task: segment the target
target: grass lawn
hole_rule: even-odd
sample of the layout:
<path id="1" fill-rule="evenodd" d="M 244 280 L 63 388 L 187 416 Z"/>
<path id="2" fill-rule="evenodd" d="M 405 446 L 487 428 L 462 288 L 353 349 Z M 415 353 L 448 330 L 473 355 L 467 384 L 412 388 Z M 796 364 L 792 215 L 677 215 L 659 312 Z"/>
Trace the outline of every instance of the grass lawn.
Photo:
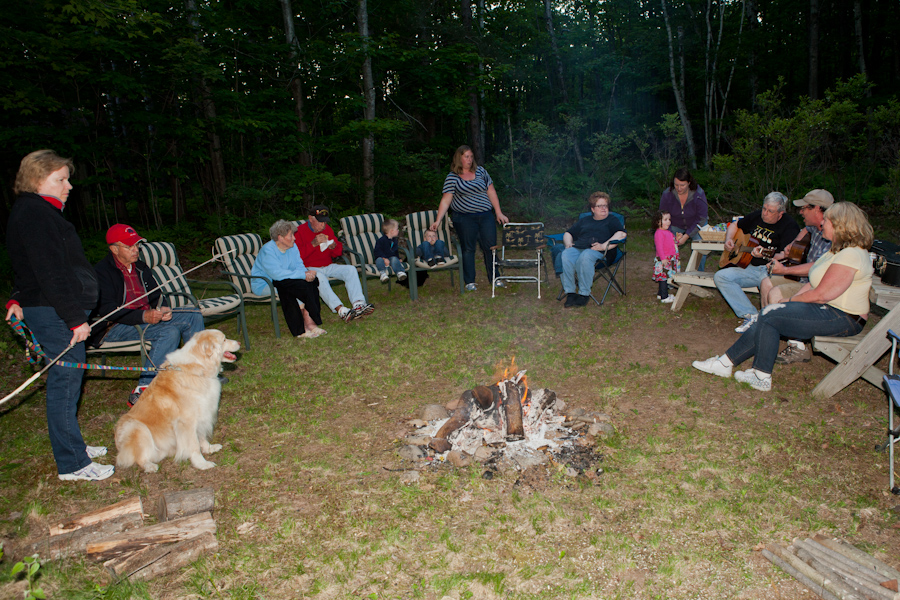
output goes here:
<path id="1" fill-rule="evenodd" d="M 274 339 L 267 306 L 250 306 L 251 346 L 228 373 L 213 441 L 225 445 L 209 472 L 165 460 L 155 475 L 128 468 L 98 483 L 58 481 L 47 438 L 42 384 L 35 384 L 0 414 L 0 536 L 7 539 L 36 536 L 60 519 L 139 495 L 151 514 L 162 491 L 214 486 L 219 549 L 175 575 L 145 583 L 112 585 L 101 565 L 76 559 L 44 564 L 40 584 L 55 598 L 251 599 L 278 598 L 459 598 L 786 599 L 814 597 L 760 556 L 758 547 L 820 532 L 842 537 L 893 565 L 898 563 L 897 500 L 887 492 L 887 456 L 872 451 L 887 429 L 885 393 L 860 380 L 829 400 L 815 400 L 808 394 L 833 364 L 817 355 L 810 364 L 776 367 L 773 392 L 765 393 L 693 370 L 690 362 L 723 352 L 736 338 L 736 319 L 720 297 L 690 300 L 678 314 L 655 300 L 649 233 L 638 234 L 629 241 L 627 297 L 611 294 L 605 305 L 563 310 L 555 277 L 538 301 L 533 283 L 513 285 L 493 299 L 479 272 L 480 291 L 460 296 L 445 273 L 430 278 L 413 305 L 404 289 L 370 281 L 370 299 L 378 308 L 370 318 L 349 324 L 324 314 L 327 335 L 314 340 Z M 459 470 L 444 464 L 423 470 L 418 483 L 403 485 L 398 470 L 410 467 L 396 452 L 420 406 L 446 402 L 478 384 L 490 383 L 496 364 L 512 357 L 528 372 L 530 386 L 551 388 L 570 406 L 608 412 L 618 433 L 598 443 L 603 473 L 594 480 L 567 477 L 561 467 L 549 466 L 545 478 L 524 482 L 513 472 L 486 481 L 478 464 Z M 114 461 L 113 429 L 136 375 L 91 376 L 86 380 L 79 420 L 88 443 L 108 445 Z M 0 334 L 2 396 L 15 388 L 31 372 L 7 327 Z M 241 339 L 232 320 L 219 325 L 231 338 Z M 0 584 L 9 581 L 10 559 L 0 563 Z"/>

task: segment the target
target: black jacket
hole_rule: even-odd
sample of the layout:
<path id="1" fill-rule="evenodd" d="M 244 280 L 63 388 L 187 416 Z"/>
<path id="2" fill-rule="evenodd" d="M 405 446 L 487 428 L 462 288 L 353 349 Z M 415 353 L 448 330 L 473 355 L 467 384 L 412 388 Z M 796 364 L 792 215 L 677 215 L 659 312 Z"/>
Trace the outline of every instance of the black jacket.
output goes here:
<path id="1" fill-rule="evenodd" d="M 86 257 L 79 237 L 73 225 L 64 218 L 61 211 L 37 194 L 23 192 L 13 205 L 8 223 L 7 236 L 7 247 L 14 274 L 14 289 L 11 299 L 16 301 L 23 307 L 52 307 L 69 328 L 74 329 L 87 321 L 86 312 L 95 308 L 98 296 L 98 286 L 95 272 Z"/>
<path id="2" fill-rule="evenodd" d="M 126 302 L 124 277 L 116 264 L 112 254 L 108 253 L 104 258 L 94 266 L 99 284 L 99 302 L 92 318 L 100 318 L 110 313 Z M 143 324 L 143 310 L 137 309 L 122 308 L 108 317 L 104 322 L 94 326 L 87 345 L 96 346 L 100 344 L 108 329 L 116 323 L 131 325 Z M 142 261 L 138 260 L 133 265 L 137 272 L 146 291 L 153 290 L 158 285 L 149 266 Z M 168 306 L 165 296 L 161 295 L 161 291 L 157 289 L 149 294 L 147 300 L 151 307 Z"/>

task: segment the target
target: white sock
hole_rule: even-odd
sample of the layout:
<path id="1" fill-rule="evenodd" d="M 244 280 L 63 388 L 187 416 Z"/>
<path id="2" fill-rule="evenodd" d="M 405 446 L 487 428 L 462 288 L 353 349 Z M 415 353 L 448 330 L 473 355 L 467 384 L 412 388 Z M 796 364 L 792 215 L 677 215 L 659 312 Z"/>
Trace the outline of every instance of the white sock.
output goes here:
<path id="1" fill-rule="evenodd" d="M 722 354 L 718 359 L 718 361 L 726 367 L 732 367 L 733 365 L 732 361 L 726 356 L 728 355 Z"/>
<path id="2" fill-rule="evenodd" d="M 788 342 L 787 343 L 795 347 L 800 350 L 805 350 L 806 348 L 804 343 L 800 341 L 796 340 L 788 340 Z"/>

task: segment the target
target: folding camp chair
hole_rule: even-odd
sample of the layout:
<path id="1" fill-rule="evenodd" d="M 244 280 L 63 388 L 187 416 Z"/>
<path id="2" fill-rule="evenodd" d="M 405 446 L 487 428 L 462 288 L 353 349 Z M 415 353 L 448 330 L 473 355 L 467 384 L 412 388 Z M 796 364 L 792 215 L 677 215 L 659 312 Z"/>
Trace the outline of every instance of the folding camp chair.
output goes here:
<path id="1" fill-rule="evenodd" d="M 161 283 L 161 291 L 168 296 L 170 305 L 174 308 L 192 305 L 200 311 L 205 322 L 212 322 L 233 316 L 237 318 L 238 328 L 243 334 L 245 350 L 250 348 L 242 294 L 235 285 L 227 281 L 204 281 L 189 279 L 185 277 L 173 244 L 166 242 L 144 242 L 139 247 L 140 259 L 150 267 L 157 282 Z M 209 298 L 198 298 L 193 294 L 189 283 L 197 284 L 207 289 L 213 287 L 223 287 L 235 293 L 222 296 Z"/>
<path id="2" fill-rule="evenodd" d="M 896 430 L 893 425 L 895 408 L 900 409 L 900 375 L 894 374 L 894 366 L 897 354 L 899 335 L 892 330 L 888 330 L 888 335 L 891 339 L 891 350 L 889 366 L 889 374 L 884 376 L 884 386 L 888 395 L 889 428 L 887 433 L 888 437 L 886 444 L 889 453 L 890 489 L 893 494 L 900 495 L 900 487 L 894 486 L 894 443 L 900 435 L 900 426 Z"/>
<path id="3" fill-rule="evenodd" d="M 544 236 L 544 224 L 539 222 L 530 223 L 505 223 L 501 231 L 500 243 L 491 248 L 492 254 L 494 277 L 492 284 L 492 299 L 495 295 L 498 281 L 523 282 L 537 282 L 538 299 L 541 299 L 541 268 L 543 264 L 545 277 L 547 272 L 543 251 L 546 246 Z M 535 275 L 505 275 L 505 269 L 535 269 Z"/>
<path id="4" fill-rule="evenodd" d="M 152 346 L 152 342 L 143 338 L 144 328 L 136 324 L 135 327 L 140 339 L 116 342 L 101 342 L 99 346 L 95 347 L 86 347 L 86 356 L 99 355 L 101 365 L 106 365 L 106 361 L 107 355 L 114 354 L 127 354 L 140 353 L 142 364 L 148 362 L 148 354 Z M 106 371 L 101 371 L 101 375 L 105 377 Z"/>
<path id="5" fill-rule="evenodd" d="M 607 252 L 607 259 L 598 261 L 595 267 L 594 282 L 602 278 L 607 284 L 602 297 L 598 302 L 592 290 L 590 298 L 600 307 L 604 303 L 610 290 L 613 289 L 622 296 L 626 295 L 626 259 L 627 253 L 625 247 L 627 238 L 616 242 L 616 249 Z M 545 236 L 551 244 L 551 251 L 556 272 L 558 277 L 561 270 L 560 256 L 563 248 L 563 233 Z M 626 223 L 624 215 L 616 212 L 609 212 L 610 216 L 618 219 L 624 230 Z M 565 295 L 562 288 L 556 300 L 561 300 Z M 580 214 L 579 219 L 591 216 L 591 212 Z M 621 282 L 617 278 L 621 269 Z M 615 250 L 615 255 L 609 255 Z"/>

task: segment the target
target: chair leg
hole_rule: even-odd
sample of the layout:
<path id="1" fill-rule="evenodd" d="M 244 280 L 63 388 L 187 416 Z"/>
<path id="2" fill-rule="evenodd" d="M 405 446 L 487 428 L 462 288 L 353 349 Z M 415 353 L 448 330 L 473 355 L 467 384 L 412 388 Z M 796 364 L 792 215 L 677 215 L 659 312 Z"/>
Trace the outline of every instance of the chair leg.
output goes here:
<path id="1" fill-rule="evenodd" d="M 278 314 L 277 309 L 277 302 L 273 296 L 271 300 L 271 317 L 273 322 L 275 337 L 280 339 L 280 330 Z"/>
<path id="2" fill-rule="evenodd" d="M 244 342 L 244 346 L 245 350 L 250 350 L 250 344 L 246 317 L 243 305 L 242 305 L 237 317 L 238 325 L 241 330 L 243 336 Z"/>

